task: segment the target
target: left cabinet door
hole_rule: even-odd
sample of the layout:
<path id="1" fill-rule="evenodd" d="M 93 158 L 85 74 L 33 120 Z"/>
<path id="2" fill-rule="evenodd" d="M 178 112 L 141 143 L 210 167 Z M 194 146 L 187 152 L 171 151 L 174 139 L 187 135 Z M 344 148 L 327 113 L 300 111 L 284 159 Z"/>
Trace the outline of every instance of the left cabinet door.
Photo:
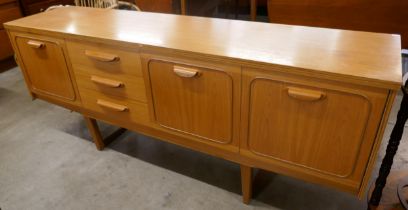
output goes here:
<path id="1" fill-rule="evenodd" d="M 76 96 L 72 79 L 66 58 L 63 40 L 38 37 L 29 37 L 16 35 L 12 37 L 19 55 L 19 63 L 25 74 L 27 84 L 31 91 L 36 95 L 46 96 L 48 98 L 66 102 L 75 102 Z"/>

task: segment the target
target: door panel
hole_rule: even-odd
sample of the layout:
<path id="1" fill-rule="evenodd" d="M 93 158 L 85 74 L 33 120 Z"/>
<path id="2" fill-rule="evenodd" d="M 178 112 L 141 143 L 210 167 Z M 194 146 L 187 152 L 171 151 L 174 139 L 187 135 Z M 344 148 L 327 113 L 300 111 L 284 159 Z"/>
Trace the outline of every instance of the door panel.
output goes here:
<path id="1" fill-rule="evenodd" d="M 370 102 L 364 96 L 337 91 L 304 86 L 265 79 L 252 80 L 250 95 L 250 110 L 248 146 L 251 151 L 260 155 L 285 161 L 339 176 L 347 176 L 352 172 L 360 148 L 371 107 Z"/>
<path id="2" fill-rule="evenodd" d="M 169 62 L 156 60 L 151 60 L 148 66 L 155 117 L 156 122 L 165 127 L 202 138 L 208 140 L 221 143 L 228 143 L 232 141 L 233 119 L 233 79 L 229 74 L 223 71 L 191 66 Z"/>
<path id="3" fill-rule="evenodd" d="M 70 74 L 67 65 L 63 49 L 59 41 L 16 36 L 15 39 L 17 47 L 18 48 L 22 64 L 27 76 L 33 92 L 37 94 L 42 94 L 69 101 L 75 101 L 75 94 Z"/>
<path id="4" fill-rule="evenodd" d="M 358 191 L 365 173 L 371 173 L 366 171 L 368 162 L 373 149 L 378 142 L 377 134 L 389 93 L 386 89 L 368 87 L 337 82 L 321 79 L 293 75 L 281 72 L 278 66 L 267 70 L 263 69 L 243 68 L 242 91 L 241 136 L 240 152 L 253 166 L 319 183 L 324 183 L 354 192 Z"/>

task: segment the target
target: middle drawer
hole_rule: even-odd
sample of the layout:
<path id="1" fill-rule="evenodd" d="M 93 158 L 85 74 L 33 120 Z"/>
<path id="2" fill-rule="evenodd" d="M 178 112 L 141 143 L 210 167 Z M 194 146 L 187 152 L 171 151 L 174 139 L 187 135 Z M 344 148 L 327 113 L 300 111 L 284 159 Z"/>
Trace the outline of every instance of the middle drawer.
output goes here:
<path id="1" fill-rule="evenodd" d="M 146 103 L 147 102 L 146 98 L 145 87 L 144 81 L 142 77 L 126 76 L 111 76 L 104 74 L 90 74 L 85 71 L 87 70 L 77 69 L 75 73 L 77 84 L 80 90 L 84 88 L 94 90 L 104 94 L 106 94 L 126 98 Z"/>

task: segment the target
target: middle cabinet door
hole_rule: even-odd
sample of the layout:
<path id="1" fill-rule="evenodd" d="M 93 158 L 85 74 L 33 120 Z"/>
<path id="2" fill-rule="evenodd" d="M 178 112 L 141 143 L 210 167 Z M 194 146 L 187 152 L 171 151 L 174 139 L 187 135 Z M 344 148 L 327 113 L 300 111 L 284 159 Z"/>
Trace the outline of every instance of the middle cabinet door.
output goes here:
<path id="1" fill-rule="evenodd" d="M 161 126 L 179 132 L 197 137 L 202 140 L 225 144 L 232 144 L 237 137 L 234 134 L 234 129 L 238 128 L 239 114 L 240 69 L 222 66 L 206 65 L 202 63 L 179 62 L 157 59 L 150 59 L 147 63 L 148 75 L 150 80 L 152 103 L 154 111 L 154 120 Z"/>

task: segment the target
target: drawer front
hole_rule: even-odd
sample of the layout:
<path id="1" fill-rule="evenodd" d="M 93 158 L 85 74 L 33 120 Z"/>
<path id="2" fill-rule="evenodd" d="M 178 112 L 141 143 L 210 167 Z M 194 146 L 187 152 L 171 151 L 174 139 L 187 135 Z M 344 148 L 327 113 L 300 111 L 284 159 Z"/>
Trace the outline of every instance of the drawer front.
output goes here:
<path id="1" fill-rule="evenodd" d="M 140 62 L 140 57 L 138 53 L 130 50 L 125 49 L 121 49 L 114 47 L 102 44 L 84 42 L 72 41 L 67 41 L 67 46 L 70 56 L 74 71 L 76 71 L 79 69 L 86 70 L 87 73 L 92 74 L 98 74 L 103 73 L 104 75 L 119 76 L 129 76 L 142 77 L 142 74 Z"/>
<path id="2" fill-rule="evenodd" d="M 79 90 L 81 98 L 84 108 L 89 110 L 92 112 L 96 112 L 108 117 L 113 118 L 119 122 L 133 122 L 146 125 L 149 121 L 149 117 L 148 108 L 147 104 L 127 99 L 117 97 L 109 96 L 102 94 L 96 91 L 80 88 Z"/>
<path id="3" fill-rule="evenodd" d="M 243 96 L 244 102 L 242 127 L 244 140 L 241 145 L 242 153 L 271 164 L 285 165 L 291 168 L 296 168 L 301 171 L 323 175 L 341 180 L 353 180 L 357 187 L 364 174 L 375 139 L 387 98 L 388 91 L 381 89 L 375 89 L 356 86 L 341 85 L 328 82 L 276 74 L 259 72 L 252 70 L 244 72 L 243 87 Z"/>
<path id="4" fill-rule="evenodd" d="M 215 69 L 202 67 L 170 61 L 152 59 L 147 62 L 147 69 L 150 82 L 150 88 L 155 121 L 162 127 L 200 138 L 207 141 L 224 144 L 231 144 L 236 137 L 234 133 L 234 122 L 239 119 L 239 99 L 236 91 L 239 91 L 239 86 L 240 82 L 238 70 L 233 68 L 228 69 Z"/>
<path id="5" fill-rule="evenodd" d="M 140 77 L 130 76 L 127 77 L 114 75 L 116 76 L 101 74 L 88 74 L 86 70 L 82 70 L 78 71 L 78 68 L 75 73 L 77 84 L 79 88 L 84 88 L 93 90 L 97 91 L 101 93 L 119 97 L 127 98 L 141 102 L 147 103 L 146 96 L 144 80 Z"/>

